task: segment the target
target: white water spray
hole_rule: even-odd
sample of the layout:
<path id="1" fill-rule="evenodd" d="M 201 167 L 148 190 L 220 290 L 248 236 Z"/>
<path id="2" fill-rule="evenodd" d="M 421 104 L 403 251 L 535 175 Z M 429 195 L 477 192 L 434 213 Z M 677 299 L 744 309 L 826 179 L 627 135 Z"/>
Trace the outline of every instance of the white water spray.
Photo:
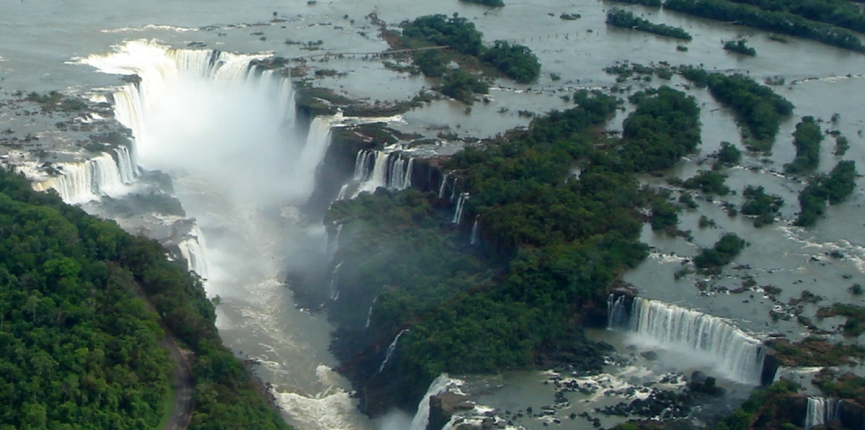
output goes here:
<path id="1" fill-rule="evenodd" d="M 730 379 L 745 384 L 756 385 L 760 383 L 765 351 L 760 341 L 746 334 L 723 319 L 696 311 L 640 297 L 634 299 L 630 322 L 630 330 L 638 334 L 638 341 L 648 343 L 657 348 L 689 351 L 690 355 L 702 355 L 708 358 L 714 367 Z"/>

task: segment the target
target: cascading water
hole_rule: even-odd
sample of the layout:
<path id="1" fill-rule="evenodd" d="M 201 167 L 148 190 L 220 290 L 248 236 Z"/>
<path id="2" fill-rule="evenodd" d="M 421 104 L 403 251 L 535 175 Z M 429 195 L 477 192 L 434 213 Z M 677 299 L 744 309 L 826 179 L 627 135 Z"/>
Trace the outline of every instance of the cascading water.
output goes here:
<path id="1" fill-rule="evenodd" d="M 380 366 L 377 373 L 381 373 L 385 367 L 392 357 L 396 349 L 399 340 L 402 335 L 408 331 L 408 329 L 403 329 L 397 334 L 391 343 L 388 347 L 385 357 Z"/>
<path id="2" fill-rule="evenodd" d="M 714 367 L 730 379 L 745 384 L 756 385 L 760 383 L 765 351 L 760 341 L 749 336 L 723 319 L 696 311 L 644 298 L 634 298 L 630 320 L 630 330 L 636 333 L 639 341 L 648 343 L 657 348 L 689 351 L 690 355 L 702 355 L 708 358 Z"/>
<path id="3" fill-rule="evenodd" d="M 621 295 L 609 294 L 607 304 L 608 320 L 607 329 L 627 328 L 629 315 L 626 307 L 627 299 L 626 295 Z"/>
<path id="4" fill-rule="evenodd" d="M 206 257 L 204 255 L 204 250 L 206 246 L 203 242 L 203 236 L 197 225 L 190 234 L 177 245 L 181 253 L 187 262 L 189 270 L 194 272 L 202 279 L 206 280 L 208 278 Z"/>
<path id="5" fill-rule="evenodd" d="M 470 193 L 466 192 L 460 193 L 460 195 L 456 205 L 454 215 L 452 219 L 452 224 L 460 224 L 462 217 L 464 207 L 465 203 L 470 197 Z"/>
<path id="6" fill-rule="evenodd" d="M 339 292 L 337 282 L 339 274 L 339 270 L 344 262 L 345 261 L 341 261 L 336 264 L 332 273 L 330 281 L 330 299 L 334 301 L 338 300 L 339 296 Z"/>
<path id="7" fill-rule="evenodd" d="M 124 159 L 123 154 L 127 154 L 125 146 L 120 149 L 116 149 L 117 160 L 107 153 L 102 153 L 88 160 L 81 162 L 66 162 L 54 163 L 53 166 L 60 174 L 39 182 L 34 182 L 33 188 L 38 191 L 56 190 L 64 202 L 72 204 L 85 202 L 97 199 L 102 195 L 117 196 L 123 194 L 126 190 L 125 185 L 131 183 L 135 172 L 128 157 Z"/>
<path id="8" fill-rule="evenodd" d="M 316 169 L 329 146 L 331 125 L 342 116 L 314 118 L 305 137 L 296 130 L 293 88 L 289 81 L 250 66 L 251 61 L 267 55 L 243 55 L 207 50 L 172 49 L 153 42 L 133 41 L 117 47 L 114 53 L 90 56 L 80 61 L 108 74 L 138 75 L 137 84 L 127 83 L 112 95 L 116 118 L 133 132 L 134 144 L 125 151 L 121 147 L 111 155 L 118 160 L 120 183 L 127 182 L 137 166 L 168 172 L 185 211 L 202 230 L 195 238 L 178 244 L 194 270 L 207 279 L 204 286 L 209 296 L 218 295 L 223 299 L 217 310 L 217 324 L 227 345 L 263 363 L 256 372 L 270 384 L 288 422 L 304 429 L 371 429 L 371 423 L 357 411 L 356 402 L 348 395 L 349 384 L 330 369 L 336 362 L 327 350 L 330 334 L 321 318 L 292 307 L 291 295 L 281 282 L 288 257 L 319 246 L 325 238 L 312 233 L 296 214 L 312 193 Z"/>
<path id="9" fill-rule="evenodd" d="M 475 219 L 473 223 L 472 228 L 470 235 L 470 245 L 474 245 L 477 244 L 478 240 L 479 230 L 479 220 L 480 216 L 478 215 Z"/>
<path id="10" fill-rule="evenodd" d="M 808 397 L 806 417 L 804 427 L 806 430 L 819 425 L 825 425 L 831 421 L 839 419 L 841 403 L 838 399 L 821 397 Z"/>
<path id="11" fill-rule="evenodd" d="M 448 172 L 447 174 L 444 174 L 439 188 L 438 197 L 439 199 L 443 199 L 449 176 Z"/>
<path id="12" fill-rule="evenodd" d="M 373 312 L 373 308 L 377 300 L 378 296 L 376 296 L 373 300 L 371 304 L 369 309 L 368 314 L 365 325 L 365 329 L 370 327 L 372 312 Z"/>
<path id="13" fill-rule="evenodd" d="M 358 196 L 361 192 L 372 192 L 381 187 L 391 190 L 402 190 L 411 186 L 411 178 L 414 159 L 399 151 L 391 150 L 382 151 L 376 150 L 359 150 L 356 160 L 353 179 L 360 184 L 352 197 Z"/>

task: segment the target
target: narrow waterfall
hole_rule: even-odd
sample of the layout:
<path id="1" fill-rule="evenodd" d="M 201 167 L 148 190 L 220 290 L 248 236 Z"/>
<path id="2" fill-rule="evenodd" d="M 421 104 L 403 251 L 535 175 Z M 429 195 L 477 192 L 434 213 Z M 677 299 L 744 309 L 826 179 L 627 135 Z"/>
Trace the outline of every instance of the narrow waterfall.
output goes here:
<path id="1" fill-rule="evenodd" d="M 444 393 L 449 389 L 460 385 L 461 381 L 449 378 L 446 374 L 442 374 L 433 381 L 424 396 L 418 404 L 418 409 L 413 419 L 409 430 L 426 430 L 429 422 L 430 402 L 430 397 Z"/>
<path id="2" fill-rule="evenodd" d="M 480 216 L 479 215 L 475 217 L 470 235 L 470 245 L 474 245 L 477 244 L 478 240 L 479 230 L 479 220 Z"/>
<path id="3" fill-rule="evenodd" d="M 33 183 L 33 188 L 38 191 L 56 190 L 64 202 L 72 204 L 95 200 L 104 195 L 116 196 L 125 192 L 125 184 L 130 184 L 134 175 L 134 170 L 130 162 L 123 159 L 121 150 L 114 150 L 118 157 L 118 161 L 107 153 L 102 153 L 88 160 L 81 162 L 68 162 L 54 163 L 53 167 L 61 174 L 49 178 L 43 181 Z"/>
<path id="4" fill-rule="evenodd" d="M 629 317 L 627 307 L 627 297 L 624 295 L 609 294 L 607 304 L 608 320 L 607 329 L 623 328 L 628 328 L 628 319 Z"/>
<path id="5" fill-rule="evenodd" d="M 408 331 L 408 329 L 402 329 L 396 336 L 387 349 L 385 357 L 380 366 L 377 373 L 381 373 L 385 367 L 392 357 L 396 349 L 399 340 L 402 335 Z"/>
<path id="6" fill-rule="evenodd" d="M 453 183 L 451 193 L 450 200 L 452 203 L 455 199 L 457 188 L 458 177 L 455 177 Z"/>
<path id="7" fill-rule="evenodd" d="M 338 193 L 336 200 L 344 200 L 348 189 L 349 188 L 349 184 L 347 183 L 342 185 Z"/>
<path id="8" fill-rule="evenodd" d="M 840 399 L 820 397 L 808 397 L 807 405 L 807 409 L 804 427 L 806 430 L 818 425 L 824 425 L 834 420 L 838 420 L 840 416 L 840 410 L 841 404 Z"/>
<path id="9" fill-rule="evenodd" d="M 682 350 L 707 356 L 715 367 L 729 378 L 741 383 L 755 385 L 760 383 L 765 351 L 760 341 L 749 336 L 723 319 L 696 311 L 644 298 L 634 298 L 630 320 L 630 330 L 637 333 L 641 340 L 663 349 L 673 349 Z"/>
<path id="10" fill-rule="evenodd" d="M 338 276 L 340 267 L 341 267 L 344 261 L 340 261 L 340 262 L 336 264 L 332 273 L 330 281 L 330 293 L 331 293 L 330 297 L 332 301 L 337 301 L 339 297 L 339 293 L 337 283 Z"/>
<path id="11" fill-rule="evenodd" d="M 373 300 L 371 305 L 370 306 L 368 313 L 367 319 L 365 324 L 365 328 L 369 328 L 371 321 L 371 317 L 373 310 L 373 308 L 377 300 L 378 296 L 376 296 Z"/>
<path id="12" fill-rule="evenodd" d="M 446 187 L 449 176 L 448 172 L 443 177 L 439 187 L 438 198 L 443 200 L 444 196 Z"/>
<path id="13" fill-rule="evenodd" d="M 137 168 L 132 161 L 129 149 L 125 146 L 120 146 L 114 149 L 115 160 L 118 167 L 121 182 L 124 184 L 131 184 L 134 180 L 135 176 L 137 176 L 138 172 Z"/>
<path id="14" fill-rule="evenodd" d="M 325 251 L 329 256 L 333 256 L 337 249 L 338 249 L 340 233 L 344 225 L 342 224 L 336 224 L 336 233 L 332 236 L 328 233 L 326 236 Z"/>
<path id="15" fill-rule="evenodd" d="M 460 195 L 456 205 L 454 215 L 452 219 L 452 224 L 460 224 L 462 216 L 465 203 L 470 197 L 470 193 L 466 192 L 460 193 Z"/>

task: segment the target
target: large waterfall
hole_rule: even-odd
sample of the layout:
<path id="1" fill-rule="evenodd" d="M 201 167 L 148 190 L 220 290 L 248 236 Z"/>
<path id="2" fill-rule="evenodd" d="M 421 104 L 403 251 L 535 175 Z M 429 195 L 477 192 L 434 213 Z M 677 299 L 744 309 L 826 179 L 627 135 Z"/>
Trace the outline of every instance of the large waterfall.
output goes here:
<path id="1" fill-rule="evenodd" d="M 323 159 L 330 141 L 330 128 L 341 116 L 314 118 L 306 135 L 296 123 L 292 83 L 270 71 L 250 66 L 251 61 L 267 55 L 244 55 L 208 50 L 173 49 L 154 42 L 132 41 L 116 47 L 113 53 L 88 57 L 80 61 L 105 73 L 137 76 L 114 92 L 115 117 L 133 132 L 133 145 L 124 156 L 131 164 L 168 173 L 185 212 L 200 228 L 178 239 L 180 252 L 203 279 L 209 296 L 218 295 L 223 299 L 217 309 L 217 325 L 226 345 L 262 363 L 256 372 L 270 384 L 288 422 L 299 429 L 370 429 L 369 421 L 359 413 L 348 391 L 348 383 L 329 368 L 335 362 L 327 349 L 330 335 L 321 318 L 291 306 L 291 292 L 281 283 L 288 259 L 318 247 L 325 239 L 307 224 L 298 209 L 312 194 L 316 169 Z"/>
<path id="2" fill-rule="evenodd" d="M 664 350 L 682 351 L 691 356 L 699 356 L 704 358 L 718 371 L 731 380 L 746 384 L 755 385 L 760 383 L 765 351 L 760 341 L 750 336 L 721 318 L 677 306 L 643 298 L 634 298 L 629 318 L 623 312 L 624 299 L 611 297 L 608 306 L 610 313 L 608 323 L 611 328 L 627 326 L 630 331 L 636 333 L 636 340 Z M 622 324 L 627 318 L 628 324 Z"/>

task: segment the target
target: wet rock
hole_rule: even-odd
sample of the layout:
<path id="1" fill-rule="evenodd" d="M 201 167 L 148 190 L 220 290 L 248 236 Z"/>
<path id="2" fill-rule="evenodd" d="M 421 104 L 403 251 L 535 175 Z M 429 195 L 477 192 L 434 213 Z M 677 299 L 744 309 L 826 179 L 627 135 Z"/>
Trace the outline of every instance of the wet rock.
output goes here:
<path id="1" fill-rule="evenodd" d="M 430 397 L 430 405 L 429 420 L 427 430 L 439 430 L 445 426 L 456 412 L 462 410 L 472 410 L 475 406 L 473 402 L 470 402 L 468 396 L 453 393 L 448 391 L 441 394 Z"/>
<path id="2" fill-rule="evenodd" d="M 651 351 L 645 351 L 640 353 L 640 355 L 644 358 L 648 360 L 653 361 L 657 360 L 658 356 L 657 352 L 653 351 L 649 350 Z"/>

